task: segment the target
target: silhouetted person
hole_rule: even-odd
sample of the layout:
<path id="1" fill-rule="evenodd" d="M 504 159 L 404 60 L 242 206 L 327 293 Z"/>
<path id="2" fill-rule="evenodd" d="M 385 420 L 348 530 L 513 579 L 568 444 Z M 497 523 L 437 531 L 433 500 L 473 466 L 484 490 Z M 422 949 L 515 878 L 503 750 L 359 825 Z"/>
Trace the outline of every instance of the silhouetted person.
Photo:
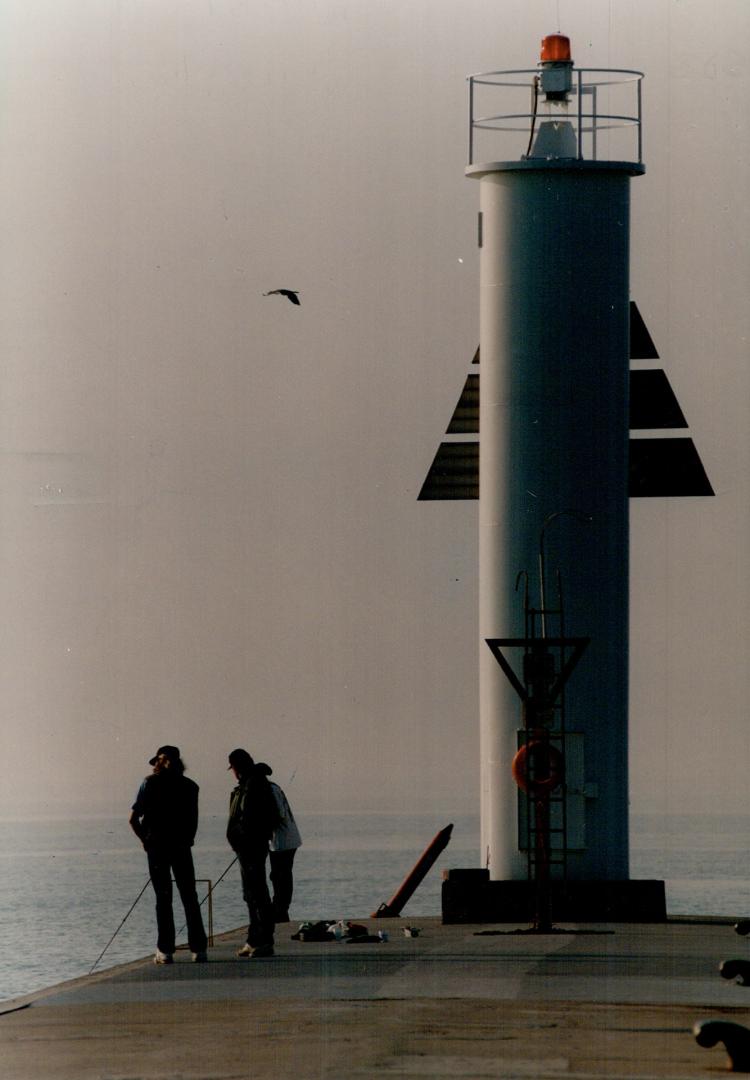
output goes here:
<path id="1" fill-rule="evenodd" d="M 149 763 L 153 766 L 153 773 L 142 782 L 129 818 L 130 825 L 141 841 L 147 854 L 149 871 L 156 898 L 157 940 L 155 964 L 172 964 L 175 947 L 175 928 L 172 904 L 172 874 L 178 889 L 186 918 L 189 945 L 193 962 L 206 962 L 207 941 L 196 892 L 195 875 L 191 849 L 198 827 L 198 785 L 184 775 L 184 767 L 178 747 L 167 745 L 160 747 Z"/>
<path id="2" fill-rule="evenodd" d="M 302 844 L 301 836 L 285 793 L 277 783 L 268 780 L 276 801 L 281 821 L 270 838 L 270 878 L 272 889 L 272 902 L 275 924 L 289 922 L 289 913 L 293 892 L 293 864 L 296 851 Z M 256 767 L 268 776 L 272 774 L 272 768 L 263 762 Z"/>
<path id="3" fill-rule="evenodd" d="M 238 951 L 238 955 L 253 958 L 272 956 L 274 952 L 274 926 L 273 911 L 266 876 L 266 864 L 270 838 L 280 820 L 275 798 L 265 773 L 257 767 L 249 753 L 243 749 L 234 749 L 229 756 L 229 768 L 234 774 L 238 782 L 231 794 L 227 835 L 230 845 L 237 855 L 240 866 L 244 898 L 248 907 L 249 917 L 246 944 Z"/>

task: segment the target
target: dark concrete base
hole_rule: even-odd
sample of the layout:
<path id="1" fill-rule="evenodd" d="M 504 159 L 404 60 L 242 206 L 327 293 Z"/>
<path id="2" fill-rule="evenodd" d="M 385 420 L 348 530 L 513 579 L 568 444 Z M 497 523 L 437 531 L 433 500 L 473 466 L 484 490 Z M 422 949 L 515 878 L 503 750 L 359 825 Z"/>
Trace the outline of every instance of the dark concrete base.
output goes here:
<path id="1" fill-rule="evenodd" d="M 664 881 L 653 880 L 595 881 L 568 881 L 550 882 L 550 916 L 553 921 L 570 922 L 599 922 L 650 923 L 667 921 Z M 442 886 L 442 923 L 524 923 L 528 925 L 534 921 L 536 909 L 535 884 L 526 880 L 514 881 L 490 881 L 488 871 L 480 869 L 444 870 Z"/>

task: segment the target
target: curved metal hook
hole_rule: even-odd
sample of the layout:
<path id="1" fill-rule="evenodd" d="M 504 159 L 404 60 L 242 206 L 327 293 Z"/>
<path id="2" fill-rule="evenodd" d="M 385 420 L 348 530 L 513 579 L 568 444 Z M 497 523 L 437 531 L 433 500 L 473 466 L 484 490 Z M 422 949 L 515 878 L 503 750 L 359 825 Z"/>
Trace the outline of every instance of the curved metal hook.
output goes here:
<path id="1" fill-rule="evenodd" d="M 529 605 L 529 576 L 528 571 L 522 570 L 517 573 L 515 584 L 515 590 L 517 593 L 522 577 L 524 580 L 524 613 L 527 614 Z"/>
<path id="2" fill-rule="evenodd" d="M 590 524 L 593 520 L 593 516 L 573 509 L 564 509 L 550 514 L 545 518 L 540 531 L 539 542 L 539 562 L 541 629 L 542 638 L 546 637 L 545 594 L 545 569 L 544 536 L 546 528 L 556 519 L 562 516 L 571 516 Z"/>

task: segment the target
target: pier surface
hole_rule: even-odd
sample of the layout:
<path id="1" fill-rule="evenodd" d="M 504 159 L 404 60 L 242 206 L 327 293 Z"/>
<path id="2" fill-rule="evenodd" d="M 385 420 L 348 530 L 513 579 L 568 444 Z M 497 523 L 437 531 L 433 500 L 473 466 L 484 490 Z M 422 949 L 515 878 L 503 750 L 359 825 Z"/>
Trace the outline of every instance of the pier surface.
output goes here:
<path id="1" fill-rule="evenodd" d="M 691 1035 L 694 1021 L 719 1017 L 750 1025 L 750 988 L 722 979 L 717 968 L 721 960 L 750 955 L 748 943 L 736 936 L 729 921 L 670 921 L 663 924 L 563 925 L 558 933 L 538 935 L 485 925 L 442 925 L 439 918 L 361 920 L 373 931 L 388 930 L 385 943 L 301 942 L 290 939 L 298 923 L 277 928 L 276 956 L 252 961 L 235 957 L 244 937 L 240 931 L 217 938 L 206 964 L 192 964 L 188 952 L 178 951 L 173 966 L 156 967 L 150 958 L 100 972 L 0 1005 L 0 1063 L 4 1080 L 279 1080 L 442 1077 L 547 1078 L 714 1078 L 723 1074 L 728 1060 L 723 1045 L 702 1049 Z M 419 927 L 418 937 L 404 937 L 404 926 Z"/>

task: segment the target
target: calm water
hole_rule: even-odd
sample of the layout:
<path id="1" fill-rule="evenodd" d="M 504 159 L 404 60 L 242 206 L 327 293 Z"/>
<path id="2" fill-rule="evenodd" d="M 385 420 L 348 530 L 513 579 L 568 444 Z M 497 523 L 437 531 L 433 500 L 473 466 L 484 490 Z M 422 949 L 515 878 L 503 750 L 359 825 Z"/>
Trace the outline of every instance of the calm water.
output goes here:
<path id="1" fill-rule="evenodd" d="M 93 819 L 72 821 L 0 822 L 0 1001 L 89 972 L 147 882 L 144 854 L 123 819 Z M 305 844 L 297 856 L 292 919 L 365 917 L 390 898 L 435 833 L 449 822 L 429 815 L 306 815 L 301 822 Z M 661 818 L 634 818 L 631 840 L 631 876 L 666 879 L 668 908 L 671 914 L 712 914 L 746 918 L 750 909 L 750 884 L 746 854 L 750 845 L 750 817 L 713 819 L 690 817 Z M 474 817 L 455 818 L 451 842 L 404 910 L 405 916 L 439 915 L 441 869 L 478 865 L 478 820 Z M 100 968 L 149 954 L 155 943 L 152 891 L 148 887 L 98 964 Z M 224 815 L 203 818 L 194 857 L 199 875 L 217 882 L 233 857 L 224 839 Z M 236 864 L 215 889 L 213 917 L 216 934 L 243 924 L 246 919 Z"/>

